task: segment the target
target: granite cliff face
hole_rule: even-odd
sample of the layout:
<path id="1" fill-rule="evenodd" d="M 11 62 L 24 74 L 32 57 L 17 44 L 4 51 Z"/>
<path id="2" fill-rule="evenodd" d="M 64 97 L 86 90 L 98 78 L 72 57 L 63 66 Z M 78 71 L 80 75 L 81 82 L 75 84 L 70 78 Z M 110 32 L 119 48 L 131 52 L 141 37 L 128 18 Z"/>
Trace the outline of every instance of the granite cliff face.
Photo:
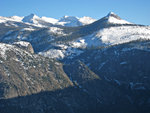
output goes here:
<path id="1" fill-rule="evenodd" d="M 6 50 L 2 53 L 1 51 L 0 61 L 1 61 L 0 65 L 1 85 L 1 89 L 3 90 L 1 94 L 1 99 L 5 99 L 14 97 L 30 95 L 36 93 L 43 91 L 55 90 L 67 87 L 72 86 L 72 82 L 70 80 L 64 72 L 62 68 L 62 64 L 54 60 L 42 57 L 43 56 L 36 55 L 25 50 L 14 45 L 5 44 L 1 43 L 0 49 Z"/>

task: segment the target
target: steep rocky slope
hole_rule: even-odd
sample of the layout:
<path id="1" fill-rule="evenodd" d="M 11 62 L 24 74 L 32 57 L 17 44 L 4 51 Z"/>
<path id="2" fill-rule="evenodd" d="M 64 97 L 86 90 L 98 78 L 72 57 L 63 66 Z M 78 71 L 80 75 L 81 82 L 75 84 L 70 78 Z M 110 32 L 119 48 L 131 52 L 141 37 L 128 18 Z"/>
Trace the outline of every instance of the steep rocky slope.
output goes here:
<path id="1" fill-rule="evenodd" d="M 26 112 L 30 113 L 34 112 L 38 113 L 53 112 L 58 113 L 62 112 L 67 113 L 73 112 L 77 113 L 82 113 L 83 111 L 90 112 L 97 112 L 101 109 L 96 109 L 100 103 L 99 102 L 96 97 L 94 97 L 88 93 L 85 89 L 80 88 L 80 85 L 71 81 L 67 75 L 63 72 L 62 64 L 54 60 L 30 53 L 23 49 L 16 47 L 18 46 L 1 43 L 0 46 L 1 51 L 0 54 L 0 93 L 1 91 L 0 98 L 0 111 L 4 113 L 14 112 L 18 113 L 22 113 Z M 87 84 L 87 82 L 93 84 L 95 80 L 99 81 L 99 77 L 92 72 L 86 67 L 85 69 L 85 73 L 80 72 L 77 67 L 77 71 L 79 72 L 81 77 L 77 79 L 83 78 L 82 80 L 88 77 L 88 78 L 83 84 Z M 81 64 L 78 64 L 79 66 L 81 65 L 81 69 L 85 67 Z M 92 106 L 89 108 L 87 107 Z M 87 89 L 93 89 L 92 88 Z"/>
<path id="2" fill-rule="evenodd" d="M 148 112 L 150 105 L 149 98 L 150 100 L 150 86 L 149 81 L 150 83 L 150 77 L 149 75 L 150 71 L 149 67 L 150 65 L 149 60 L 150 54 L 150 50 L 149 46 L 150 42 L 149 40 L 138 40 L 118 45 L 101 48 L 94 48 L 85 50 L 85 52 L 76 57 L 72 59 L 68 58 L 63 60 L 67 65 L 71 65 L 78 60 L 82 61 L 87 66 L 88 66 L 90 70 L 97 74 L 102 80 L 109 84 L 110 84 L 119 90 L 119 95 L 122 97 L 118 97 L 117 102 L 115 98 L 114 104 L 115 105 L 111 107 L 120 106 L 120 112 L 132 112 L 130 111 L 132 108 L 133 112 L 141 112 L 148 113 Z M 127 106 L 129 107 L 127 111 L 123 110 L 122 106 Z M 129 101 L 129 103 L 124 102 L 120 102 L 123 100 L 118 100 L 119 99 L 125 99 Z M 119 111 L 119 107 L 117 110 L 114 109 L 116 112 Z M 113 90 L 112 88 L 109 93 Z M 71 72 L 73 72 L 74 68 Z"/>
<path id="3" fill-rule="evenodd" d="M 36 55 L 30 53 L 25 50 L 21 49 L 14 45 L 10 45 L 1 43 L 0 46 L 0 51 L 1 49 L 0 56 L 0 70 L 1 80 L 0 84 L 1 88 L 1 99 L 4 98 L 4 99 L 21 96 L 29 95 L 43 91 L 54 90 L 72 86 L 72 83 L 67 76 L 63 71 L 62 66 L 62 64 L 53 60 Z"/>

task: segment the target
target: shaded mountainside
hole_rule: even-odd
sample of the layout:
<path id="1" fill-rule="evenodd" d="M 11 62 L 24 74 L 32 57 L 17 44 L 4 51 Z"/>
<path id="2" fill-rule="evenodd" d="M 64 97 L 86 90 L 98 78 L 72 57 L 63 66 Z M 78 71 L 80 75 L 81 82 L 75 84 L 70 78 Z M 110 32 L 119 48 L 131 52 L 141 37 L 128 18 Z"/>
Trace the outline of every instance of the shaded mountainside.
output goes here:
<path id="1" fill-rule="evenodd" d="M 94 48 L 86 49 L 83 53 L 78 56 L 77 56 L 72 59 L 68 58 L 69 59 L 63 59 L 63 63 L 64 61 L 67 65 L 70 64 L 71 66 L 73 62 L 76 62 L 76 60 L 80 60 L 81 61 L 85 64 L 95 73 L 101 77 L 99 78 L 103 78 L 109 82 L 109 81 L 113 81 L 117 83 L 118 85 L 122 85 L 125 84 L 128 88 L 128 86 L 134 89 L 145 90 L 150 90 L 150 84 L 149 86 L 150 78 L 149 74 L 150 72 L 149 66 L 150 64 L 149 60 L 150 54 L 150 41 L 148 40 L 138 40 L 136 41 L 108 47 L 100 48 Z"/>
<path id="2" fill-rule="evenodd" d="M 4 98 L 5 99 L 20 96 L 30 95 L 36 93 L 47 90 L 54 90 L 72 86 L 72 83 L 64 72 L 62 68 L 62 64 L 54 60 L 53 60 L 36 55 L 35 55 L 17 47 L 17 46 L 12 45 L 4 44 L 1 43 L 0 49 L 4 49 L 0 51 L 0 72 L 1 78 L 0 76 L 1 95 L 0 99 Z"/>
<path id="3" fill-rule="evenodd" d="M 0 92 L 1 90 L 0 99 L 0 112 L 5 113 L 15 112 L 18 113 L 50 113 L 48 112 L 57 113 L 81 113 L 85 112 L 90 113 L 97 113 L 101 112 L 106 113 L 118 112 L 125 113 L 148 113 L 150 109 L 150 105 L 149 98 L 150 100 L 149 78 L 148 71 L 149 66 L 148 62 L 135 62 L 145 58 L 146 60 L 149 55 L 149 41 L 136 41 L 120 45 L 114 46 L 106 48 L 98 48 L 87 50 L 79 56 L 74 58 L 71 62 L 70 59 L 64 59 L 65 64 L 63 65 L 59 62 L 54 60 L 30 53 L 23 49 L 21 49 L 14 45 L 10 45 L 1 43 L 1 48 L 8 48 L 3 52 L 1 52 L 0 63 Z M 135 69 L 138 65 L 144 68 L 141 68 Z M 107 60 L 106 64 L 103 63 Z M 111 74 L 113 69 L 113 75 Z M 137 46 L 140 44 L 142 46 Z"/>
<path id="4" fill-rule="evenodd" d="M 120 45 L 112 46 L 104 48 L 97 48 L 89 49 L 85 50 L 85 52 L 78 56 L 72 59 L 65 59 L 64 61 L 67 65 L 71 65 L 78 60 L 82 61 L 85 64 L 95 73 L 102 79 L 109 84 L 113 85 L 119 90 L 119 94 L 123 94 L 125 96 L 122 98 L 125 98 L 131 102 L 131 105 L 135 105 L 139 107 L 140 109 L 143 105 L 144 109 L 143 110 L 149 109 L 148 106 L 150 107 L 150 101 L 149 103 L 150 95 L 149 97 L 150 87 L 150 75 L 149 77 L 150 70 L 149 68 L 150 64 L 149 60 L 150 56 L 150 44 L 149 40 L 139 40 L 131 42 Z M 120 105 L 124 104 L 119 102 L 121 104 Z M 145 112 L 147 111 L 142 111 Z"/>
<path id="5" fill-rule="evenodd" d="M 62 64 L 58 62 L 51 59 L 32 54 L 22 49 L 21 49 L 14 45 L 10 45 L 1 43 L 1 49 L 6 50 L 1 52 L 0 59 L 1 57 L 0 70 L 1 79 L 0 86 L 0 92 L 1 90 L 0 99 L 0 111 L 4 113 L 14 112 L 18 113 L 31 112 L 40 113 L 51 112 L 58 113 L 62 112 L 67 113 L 73 112 L 74 113 L 81 113 L 85 111 L 88 112 L 95 112 L 95 113 L 100 111 L 99 106 L 101 102 L 98 98 L 94 96 L 94 92 L 92 93 L 88 93 L 88 90 L 92 90 L 92 87 L 87 86 L 92 86 L 100 84 L 105 84 L 100 81 L 99 77 L 89 70 L 85 65 L 81 63 L 77 63 L 76 71 L 80 73 L 78 80 L 82 78 L 81 85 L 76 82 L 72 82 L 64 72 L 62 66 Z M 83 74 L 78 67 L 78 66 L 85 71 Z M 103 99 L 108 103 L 107 101 L 112 101 L 107 99 Z M 104 89 L 104 86 L 99 88 Z M 108 88 L 113 86 L 109 86 Z M 97 91 L 95 89 L 93 91 Z M 83 84 L 83 89 L 82 87 Z"/>

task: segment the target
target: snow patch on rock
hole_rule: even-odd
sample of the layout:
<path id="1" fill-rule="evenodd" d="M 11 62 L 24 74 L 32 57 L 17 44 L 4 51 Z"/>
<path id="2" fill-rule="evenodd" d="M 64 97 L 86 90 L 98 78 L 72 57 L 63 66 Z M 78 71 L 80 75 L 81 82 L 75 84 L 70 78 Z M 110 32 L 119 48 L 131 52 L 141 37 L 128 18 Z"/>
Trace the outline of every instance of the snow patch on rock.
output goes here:
<path id="1" fill-rule="evenodd" d="M 50 27 L 49 29 L 50 33 L 58 34 L 59 35 L 65 36 L 68 35 L 63 32 L 63 29 L 56 27 Z"/>
<path id="2" fill-rule="evenodd" d="M 11 45 L 6 44 L 2 43 L 0 43 L 0 53 L 1 57 L 5 59 L 6 61 L 7 55 L 4 53 L 7 53 L 5 52 L 9 50 L 14 47 Z"/>

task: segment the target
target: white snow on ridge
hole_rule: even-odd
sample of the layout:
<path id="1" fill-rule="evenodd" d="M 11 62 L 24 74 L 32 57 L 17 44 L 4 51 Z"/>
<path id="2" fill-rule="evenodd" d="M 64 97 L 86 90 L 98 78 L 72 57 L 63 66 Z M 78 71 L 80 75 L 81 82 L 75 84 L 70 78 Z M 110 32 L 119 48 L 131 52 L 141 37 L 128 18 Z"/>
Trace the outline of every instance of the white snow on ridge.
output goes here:
<path id="1" fill-rule="evenodd" d="M 31 44 L 29 42 L 23 41 L 18 41 L 20 42 L 16 42 L 12 43 L 15 44 L 20 45 L 24 47 L 27 47 Z"/>
<path id="2" fill-rule="evenodd" d="M 14 47 L 11 45 L 6 44 L 2 43 L 0 43 L 0 53 L 1 57 L 5 59 L 6 61 L 6 57 L 7 57 L 5 53 L 6 53 L 6 51 Z"/>
<path id="3" fill-rule="evenodd" d="M 129 22 L 125 20 L 120 19 L 122 20 L 119 20 L 113 17 L 109 17 L 108 19 L 108 23 L 121 24 L 133 24 Z"/>
<path id="4" fill-rule="evenodd" d="M 83 48 L 90 47 L 88 48 L 96 47 L 100 47 L 108 45 L 112 45 L 119 44 L 132 41 L 134 40 L 143 39 L 150 39 L 150 27 L 146 26 L 126 26 L 120 25 L 122 26 L 117 26 L 100 29 L 99 31 L 96 31 L 92 34 L 82 37 L 80 37 L 72 41 L 70 41 L 56 45 L 58 48 L 54 49 L 48 48 L 50 49 L 44 52 L 40 52 L 39 54 L 52 58 L 63 58 L 66 56 L 70 57 L 71 58 L 75 55 L 81 54 L 82 53 L 82 49 L 79 48 Z M 57 20 L 52 18 L 42 17 L 41 18 L 33 14 L 30 15 L 23 18 L 24 22 L 27 22 L 28 25 L 35 25 L 41 27 L 45 27 L 44 24 L 42 26 L 43 21 L 58 25 L 63 25 L 68 24 L 68 26 L 75 26 L 89 24 L 95 21 L 96 20 L 89 17 L 81 17 L 83 18 L 65 16 L 62 20 L 63 21 L 59 21 Z M 106 22 L 110 23 L 121 24 L 132 24 L 122 19 L 113 13 L 110 13 L 109 15 L 104 18 L 105 19 L 106 17 Z M 57 27 L 47 27 L 49 35 L 54 34 L 61 37 L 61 36 L 65 36 L 70 34 L 65 34 L 61 28 Z M 23 37 L 22 35 L 16 34 L 16 36 L 11 35 L 11 36 L 6 37 L 5 40 L 9 40 L 16 37 L 20 40 L 21 40 L 27 37 Z M 20 30 L 21 31 L 33 31 L 37 28 L 34 29 L 34 27 L 29 26 Z M 7 20 L 11 20 L 9 19 L 4 17 L 0 17 L 0 22 L 4 22 Z M 22 18 L 15 16 L 10 18 L 14 18 L 14 20 L 21 21 L 20 19 Z M 7 35 L 11 34 L 13 31 L 9 30 L 6 34 Z M 23 42 L 16 42 L 19 43 L 22 45 L 26 46 L 27 45 Z M 121 50 L 124 51 L 128 51 L 132 49 L 130 48 L 128 49 Z M 5 52 L 6 51 L 2 51 L 1 53 L 4 57 Z M 138 49 L 136 48 L 131 48 L 133 49 Z M 123 63 L 120 64 L 123 65 Z M 12 24 L 14 23 L 13 21 Z M 0 50 L 1 52 L 1 48 Z"/>
<path id="5" fill-rule="evenodd" d="M 70 46 L 74 48 L 80 48 L 93 47 L 103 46 L 103 44 L 100 39 L 95 36 L 95 33 L 93 33 L 93 34 L 78 38 L 78 39 L 73 41 L 69 43 Z"/>
<path id="6" fill-rule="evenodd" d="M 68 35 L 63 32 L 63 29 L 56 27 L 50 27 L 49 30 L 50 33 L 58 34 L 59 35 L 65 36 Z"/>
<path id="7" fill-rule="evenodd" d="M 3 23 L 9 21 L 13 21 L 22 22 L 29 23 L 33 25 L 35 25 L 39 27 L 45 27 L 45 25 L 41 23 L 43 22 L 47 22 L 55 25 L 59 25 L 72 27 L 84 25 L 90 24 L 96 21 L 97 20 L 90 17 L 85 16 L 80 18 L 79 17 L 71 16 L 65 16 L 59 19 L 59 20 L 53 18 L 42 16 L 44 17 L 38 17 L 38 16 L 34 14 L 30 14 L 30 15 L 23 17 L 16 16 L 8 17 L 0 17 L 0 23 Z M 112 13 L 110 13 L 105 17 L 108 18 L 108 23 L 123 24 L 133 24 L 131 23 L 121 19 L 116 18 L 117 15 L 111 12 Z M 112 16 L 113 14 L 114 16 Z"/>
<path id="8" fill-rule="evenodd" d="M 64 25 L 64 26 L 73 27 L 77 26 L 81 26 L 82 24 L 79 20 L 79 18 L 78 17 L 70 16 L 65 16 L 63 17 L 58 21 L 62 23 L 63 21 Z M 58 22 L 58 24 L 59 24 L 59 23 Z"/>
<path id="9" fill-rule="evenodd" d="M 0 57 L 4 59 L 5 61 L 7 57 L 7 56 L 9 53 L 8 54 L 5 52 L 10 51 L 16 52 L 15 53 L 15 54 L 22 55 L 30 55 L 28 56 L 33 57 L 33 55 L 29 52 L 28 52 L 25 50 L 23 50 L 19 48 L 14 45 L 2 43 L 0 43 Z M 27 46 L 28 42 L 26 42 L 20 41 L 22 42 L 17 42 L 19 43 L 23 45 L 23 46 Z"/>
<path id="10" fill-rule="evenodd" d="M 10 17 L 10 18 L 16 21 L 21 22 L 24 17 L 14 16 Z"/>
<path id="11" fill-rule="evenodd" d="M 62 48 L 60 49 L 50 49 L 46 51 L 37 53 L 39 54 L 46 57 L 53 58 L 57 58 L 61 59 L 67 56 L 67 57 L 71 59 L 72 58 L 75 56 L 79 55 L 79 54 L 83 53 L 83 51 L 78 49 L 79 48 L 75 48 L 69 47 L 65 45 L 60 45 L 58 46 Z"/>
<path id="12" fill-rule="evenodd" d="M 27 16 L 25 16 L 22 20 L 22 21 L 29 24 L 30 26 L 30 24 L 33 25 L 37 26 L 38 27 L 46 27 L 41 24 L 40 25 L 40 21 L 42 21 L 42 19 L 36 15 L 35 14 L 31 14 Z"/>
<path id="13" fill-rule="evenodd" d="M 53 18 L 43 16 L 43 17 L 40 18 L 45 21 L 50 23 L 55 24 L 59 21 L 58 20 Z"/>
<path id="14" fill-rule="evenodd" d="M 96 19 L 92 19 L 94 18 L 84 16 L 84 17 L 79 18 L 79 21 L 84 25 L 90 24 L 96 21 Z"/>
<path id="15" fill-rule="evenodd" d="M 150 27 L 134 26 L 122 26 L 120 27 L 112 27 L 103 29 L 97 32 L 96 37 L 100 39 L 102 42 L 103 43 L 111 45 L 123 43 L 135 40 L 142 39 L 150 39 Z"/>
<path id="16" fill-rule="evenodd" d="M 106 28 L 102 29 L 97 32 L 93 33 L 93 34 L 82 37 L 79 38 L 69 43 L 69 45 L 73 48 L 79 48 L 94 47 L 98 47 L 110 45 L 114 45 L 128 42 L 140 39 L 150 39 L 150 27 L 140 26 L 122 26 L 118 27 L 114 27 Z"/>
<path id="17" fill-rule="evenodd" d="M 53 58 L 64 58 L 64 50 L 52 49 L 47 50 L 49 51 L 44 52 L 40 52 L 37 54 L 39 54 L 46 57 Z"/>
<path id="18" fill-rule="evenodd" d="M 40 23 L 40 21 L 45 22 L 52 23 L 50 24 L 65 26 L 72 27 L 84 25 L 89 24 L 95 21 L 96 20 L 89 17 L 84 17 L 80 18 L 72 16 L 65 16 L 58 20 L 53 18 L 42 16 L 44 17 L 38 17 L 38 16 L 34 14 L 29 14 L 31 15 L 25 16 L 22 20 L 23 22 L 28 23 L 35 25 L 39 27 L 44 27 L 46 26 L 41 24 L 43 23 Z"/>
<path id="19" fill-rule="evenodd" d="M 59 47 L 63 50 L 67 49 L 69 47 L 67 45 L 61 44 L 56 44 L 55 46 Z"/>
<path id="20" fill-rule="evenodd" d="M 105 17 L 109 20 L 107 20 L 108 23 L 119 24 L 133 24 L 127 21 L 122 19 L 115 14 L 116 13 L 111 12 Z"/>
<path id="21" fill-rule="evenodd" d="M 26 16 L 21 20 L 24 22 L 31 23 L 38 24 L 38 20 L 41 18 L 36 15 L 32 14 L 31 14 L 27 16 Z"/>
<path id="22" fill-rule="evenodd" d="M 36 29 L 32 28 L 25 28 L 21 29 L 21 31 L 34 31 Z"/>
<path id="23" fill-rule="evenodd" d="M 7 18 L 5 17 L 1 17 L 0 15 L 0 23 L 3 23 L 7 21 Z"/>
<path id="24" fill-rule="evenodd" d="M 71 47 L 76 48 L 84 48 L 88 45 L 85 43 L 85 39 L 78 39 L 78 40 L 71 43 L 70 44 Z"/>
<path id="25" fill-rule="evenodd" d="M 96 21 L 97 20 L 90 17 L 86 17 L 86 16 L 79 18 L 80 17 L 68 16 L 64 16 L 64 17 L 60 19 L 58 23 L 57 22 L 58 25 L 69 26 L 73 27 L 78 26 L 90 24 Z"/>
<path id="26" fill-rule="evenodd" d="M 21 21 L 23 17 L 16 16 L 8 17 L 4 17 L 0 16 L 0 23 L 4 23 L 8 21 L 21 22 L 23 21 Z"/>

